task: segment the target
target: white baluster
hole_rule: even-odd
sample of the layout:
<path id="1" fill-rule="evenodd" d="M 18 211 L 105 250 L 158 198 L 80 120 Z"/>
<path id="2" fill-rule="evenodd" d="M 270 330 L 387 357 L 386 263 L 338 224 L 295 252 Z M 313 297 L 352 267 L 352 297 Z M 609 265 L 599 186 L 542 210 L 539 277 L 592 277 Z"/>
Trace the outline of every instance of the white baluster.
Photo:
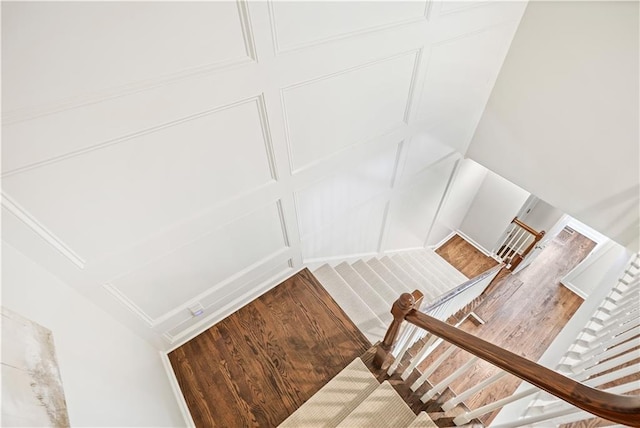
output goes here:
<path id="1" fill-rule="evenodd" d="M 625 352 L 639 345 L 634 341 L 630 341 L 614 347 L 613 347 L 602 353 L 597 355 L 592 356 L 591 358 L 580 361 L 572 365 L 571 370 L 575 373 L 585 368 L 590 367 L 596 364 L 600 361 L 603 361 L 611 357 L 623 354 Z"/>
<path id="2" fill-rule="evenodd" d="M 532 387 L 512 395 L 465 413 L 458 416 L 453 420 L 454 424 L 458 426 L 466 424 L 475 418 L 503 407 L 508 404 L 527 397 L 539 391 L 540 391 L 538 387 Z"/>
<path id="3" fill-rule="evenodd" d="M 473 357 L 468 361 L 456 370 L 450 375 L 434 386 L 421 397 L 421 401 L 425 403 L 432 398 L 441 393 L 456 379 L 470 369 L 473 364 L 477 362 L 478 357 Z"/>
<path id="4" fill-rule="evenodd" d="M 401 376 L 402 379 L 406 381 L 413 371 L 436 346 L 435 342 L 438 341 L 438 336 L 432 335 L 412 360 Z M 439 342 L 442 343 L 442 339 L 439 339 Z"/>
<path id="5" fill-rule="evenodd" d="M 409 328 L 410 332 L 407 338 L 403 343 L 397 354 L 398 355 L 388 369 L 387 373 L 390 377 L 399 366 L 404 355 L 409 348 L 414 343 L 414 339 L 417 335 L 419 331 L 418 327 L 411 325 L 415 328 L 410 329 Z"/>
<path id="6" fill-rule="evenodd" d="M 501 371 L 497 373 L 486 379 L 449 400 L 442 405 L 442 410 L 447 411 L 452 409 L 459 404 L 476 393 L 499 380 L 508 373 L 505 371 Z"/>
<path id="7" fill-rule="evenodd" d="M 451 345 L 448 349 L 427 368 L 423 373 L 411 386 L 411 391 L 416 391 L 433 372 L 448 358 L 449 358 L 452 353 L 456 350 L 455 346 Z"/>

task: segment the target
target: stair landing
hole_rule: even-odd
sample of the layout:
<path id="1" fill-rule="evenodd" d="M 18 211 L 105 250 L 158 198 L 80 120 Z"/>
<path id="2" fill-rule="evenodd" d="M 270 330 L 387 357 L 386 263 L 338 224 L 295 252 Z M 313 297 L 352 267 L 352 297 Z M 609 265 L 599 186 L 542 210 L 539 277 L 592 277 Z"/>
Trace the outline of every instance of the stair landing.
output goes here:
<path id="1" fill-rule="evenodd" d="M 345 367 L 371 347 L 370 343 L 308 270 L 304 269 L 252 302 L 169 354 L 169 358 L 196 426 L 201 427 L 215 427 L 247 426 L 276 427 Z"/>

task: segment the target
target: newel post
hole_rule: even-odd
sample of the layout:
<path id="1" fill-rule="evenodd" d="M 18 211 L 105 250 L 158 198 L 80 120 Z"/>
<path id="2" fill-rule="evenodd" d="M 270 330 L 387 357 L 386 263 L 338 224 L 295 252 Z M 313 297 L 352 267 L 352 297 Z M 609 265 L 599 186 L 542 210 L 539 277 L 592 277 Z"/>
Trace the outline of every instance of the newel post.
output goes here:
<path id="1" fill-rule="evenodd" d="M 391 351 L 398 337 L 399 331 L 405 316 L 414 308 L 415 302 L 415 297 L 408 293 L 403 293 L 398 300 L 394 301 L 391 311 L 394 319 L 389 327 L 381 344 L 377 347 L 376 354 L 374 358 L 374 365 L 380 369 Z"/>

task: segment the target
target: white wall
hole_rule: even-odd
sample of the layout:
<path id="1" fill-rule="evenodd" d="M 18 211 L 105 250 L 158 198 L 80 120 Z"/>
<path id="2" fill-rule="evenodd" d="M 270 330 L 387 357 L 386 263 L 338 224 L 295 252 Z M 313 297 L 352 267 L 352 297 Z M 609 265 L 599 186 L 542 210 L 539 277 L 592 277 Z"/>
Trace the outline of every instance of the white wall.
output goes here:
<path id="1" fill-rule="evenodd" d="M 492 172 L 488 171 L 467 213 L 460 226 L 460 231 L 481 248 L 490 252 L 502 234 L 530 195 L 527 191 Z"/>
<path id="2" fill-rule="evenodd" d="M 536 230 L 549 232 L 554 225 L 561 219 L 564 214 L 562 211 L 540 199 L 527 215 L 520 217 L 524 222 Z"/>
<path id="3" fill-rule="evenodd" d="M 38 323 L 52 331 L 70 419 L 72 426 L 181 426 L 185 424 L 172 392 L 168 379 L 157 350 L 58 279 L 9 245 L 3 242 L 2 251 L 2 305 Z"/>
<path id="4" fill-rule="evenodd" d="M 473 139 L 466 155 L 595 229 L 624 245 L 637 244 L 640 188 L 639 165 L 639 2 L 575 2 L 529 2 Z"/>
<path id="5" fill-rule="evenodd" d="M 451 233 L 459 229 L 475 197 L 487 174 L 488 170 L 481 165 L 469 159 L 463 159 L 460 162 L 446 199 L 435 223 L 427 245 L 435 245 Z"/>
<path id="6" fill-rule="evenodd" d="M 309 262 L 424 245 L 456 161 L 469 144 L 527 2 L 443 2 L 426 0 L 405 2 L 237 2 L 4 2 L 2 8 L 3 109 L 2 114 L 2 185 L 3 239 L 146 339 L 167 351 L 231 313 Z M 199 302 L 205 309 L 198 319 L 187 308 Z"/>

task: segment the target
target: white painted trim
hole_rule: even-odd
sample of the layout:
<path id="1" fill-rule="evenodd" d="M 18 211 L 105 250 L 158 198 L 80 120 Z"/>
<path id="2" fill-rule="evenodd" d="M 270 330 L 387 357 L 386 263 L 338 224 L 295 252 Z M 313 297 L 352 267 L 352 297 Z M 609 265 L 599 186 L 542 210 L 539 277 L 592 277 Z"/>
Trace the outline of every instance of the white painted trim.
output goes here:
<path id="1" fill-rule="evenodd" d="M 171 348 L 166 352 L 168 353 L 174 350 L 200 334 L 252 301 L 256 299 L 276 286 L 288 278 L 305 268 L 296 269 L 289 267 L 265 281 L 259 285 L 250 289 L 249 291 L 200 321 L 200 322 L 193 325 L 187 328 L 182 332 L 174 336 L 169 335 L 165 333 L 163 337 L 171 343 Z"/>
<path id="2" fill-rule="evenodd" d="M 296 166 L 293 154 L 293 146 L 290 134 L 290 122 L 288 118 L 285 95 L 287 91 L 314 84 L 315 83 L 359 70 L 365 69 L 379 64 L 395 60 L 403 57 L 412 55 L 414 58 L 414 65 L 412 69 L 410 81 L 413 83 L 416 77 L 415 74 L 417 69 L 416 65 L 422 51 L 422 48 L 399 53 L 332 73 L 324 75 L 284 87 L 280 91 L 280 99 L 284 124 L 284 135 L 289 157 L 289 166 L 291 175 L 295 175 L 310 169 L 327 160 L 338 156 L 346 152 L 354 146 L 363 145 L 382 136 L 390 133 L 400 128 L 407 127 L 407 113 L 413 97 L 413 92 L 408 93 L 405 105 L 405 110 L 402 120 L 386 129 L 381 131 L 376 135 L 367 138 L 363 140 L 355 141 L 348 145 L 340 149 L 302 165 Z M 415 85 L 410 85 L 410 91 L 415 91 Z"/>
<path id="3" fill-rule="evenodd" d="M 580 297 L 585 300 L 588 296 L 579 288 L 569 281 L 561 280 L 560 284 L 562 285 L 569 290 Z"/>
<path id="4" fill-rule="evenodd" d="M 454 152 L 444 157 L 436 163 L 444 162 L 446 160 L 451 157 L 455 160 L 451 173 L 450 173 L 442 195 L 439 201 L 437 209 L 429 228 L 424 241 L 424 247 L 426 248 L 434 226 L 438 220 L 443 207 L 445 204 L 451 192 L 452 186 L 460 166 L 461 156 L 458 152 Z"/>
<path id="5" fill-rule="evenodd" d="M 1 205 L 29 228 L 37 235 L 58 251 L 58 252 L 64 256 L 72 263 L 80 269 L 84 269 L 86 261 L 74 251 L 52 232 L 39 222 L 22 207 L 4 192 L 1 193 Z"/>
<path id="6" fill-rule="evenodd" d="M 216 107 L 173 120 L 149 127 L 145 129 L 114 138 L 105 141 L 90 145 L 39 161 L 34 162 L 6 171 L 2 171 L 1 177 L 6 177 L 65 160 L 108 147 L 126 142 L 146 135 L 151 134 L 179 125 L 227 110 L 247 104 L 254 103 L 260 120 L 263 136 L 270 137 L 270 130 L 264 128 L 263 120 L 268 120 L 266 117 L 266 112 L 260 110 L 264 108 L 263 94 L 253 96 L 221 106 Z M 271 169 L 271 164 L 276 162 L 269 158 L 271 147 L 271 140 L 265 142 L 267 157 Z M 272 181 L 274 178 L 274 170 L 271 171 Z"/>
<path id="7" fill-rule="evenodd" d="M 185 423 L 185 426 L 191 428 L 195 428 L 196 426 L 190 413 L 189 409 L 174 372 L 168 357 L 168 353 L 161 351 L 159 351 L 161 361 L 166 373 L 171 388 Z"/>
<path id="8" fill-rule="evenodd" d="M 163 75 L 155 78 L 145 79 L 109 88 L 105 88 L 82 95 L 58 100 L 51 102 L 2 112 L 2 125 L 7 126 L 49 115 L 56 114 L 84 106 L 98 103 L 168 85 L 204 74 L 209 74 L 236 67 L 257 62 L 256 49 L 248 7 L 246 0 L 236 0 L 245 49 L 245 56 L 223 59 L 218 61 L 185 69 Z"/>
<path id="9" fill-rule="evenodd" d="M 434 250 L 434 251 L 442 246 L 457 234 L 457 232 L 455 231 L 451 231 L 448 235 L 435 245 L 430 246 L 426 247 Z"/>
<path id="10" fill-rule="evenodd" d="M 473 246 L 478 250 L 488 257 L 492 257 L 491 252 L 490 252 L 482 246 L 467 235 L 458 229 L 456 229 L 455 232 L 457 234 Z"/>
<path id="11" fill-rule="evenodd" d="M 276 56 L 312 47 L 326 43 L 374 32 L 397 28 L 407 25 L 411 25 L 429 21 L 429 17 L 431 8 L 432 0 L 427 1 L 425 7 L 423 14 L 419 17 L 415 17 L 380 25 L 368 27 L 334 35 L 302 43 L 296 44 L 284 49 L 280 47 L 280 45 L 277 34 L 277 23 L 275 13 L 273 6 L 274 1 L 272 0 L 267 2 L 269 7 L 268 9 L 272 32 L 271 36 L 274 47 L 274 52 Z"/>

